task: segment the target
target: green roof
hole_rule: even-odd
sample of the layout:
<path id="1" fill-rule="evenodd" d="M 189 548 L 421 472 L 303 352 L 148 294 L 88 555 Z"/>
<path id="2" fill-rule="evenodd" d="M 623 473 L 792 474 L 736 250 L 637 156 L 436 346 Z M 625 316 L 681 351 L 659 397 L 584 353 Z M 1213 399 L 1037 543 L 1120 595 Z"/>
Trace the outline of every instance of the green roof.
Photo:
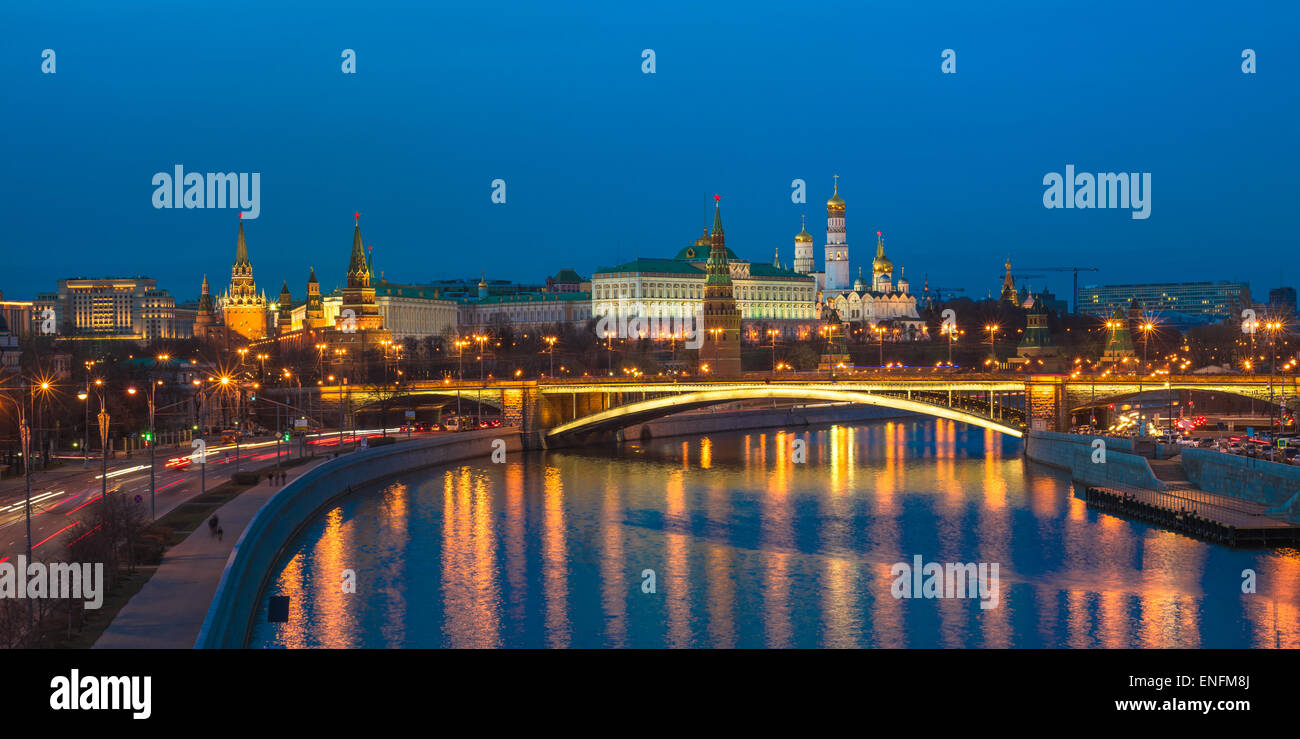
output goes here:
<path id="1" fill-rule="evenodd" d="M 798 279 L 813 282 L 814 278 L 812 276 L 777 267 L 773 265 L 765 263 L 751 263 L 749 269 L 750 275 L 754 277 L 773 278 L 787 278 Z"/>
<path id="2" fill-rule="evenodd" d="M 417 286 L 393 284 L 383 281 L 373 286 L 377 297 L 382 296 L 415 298 L 424 299 L 443 299 L 436 288 L 425 286 Z"/>
<path id="3" fill-rule="evenodd" d="M 603 267 L 595 271 L 595 274 L 626 273 L 655 273 L 672 274 L 703 275 L 703 269 L 691 262 L 678 259 L 660 259 L 638 258 L 637 260 L 613 267 Z"/>
<path id="4" fill-rule="evenodd" d="M 560 283 L 580 283 L 584 281 L 582 277 L 578 275 L 575 270 L 569 269 L 562 269 L 554 276 L 553 281 Z"/>
<path id="5" fill-rule="evenodd" d="M 568 293 L 515 293 L 503 295 L 493 295 L 483 298 L 473 296 L 460 298 L 458 302 L 465 304 L 478 305 L 512 303 L 547 303 L 570 302 L 583 302 L 591 300 L 591 294 L 587 292 L 570 292 Z"/>

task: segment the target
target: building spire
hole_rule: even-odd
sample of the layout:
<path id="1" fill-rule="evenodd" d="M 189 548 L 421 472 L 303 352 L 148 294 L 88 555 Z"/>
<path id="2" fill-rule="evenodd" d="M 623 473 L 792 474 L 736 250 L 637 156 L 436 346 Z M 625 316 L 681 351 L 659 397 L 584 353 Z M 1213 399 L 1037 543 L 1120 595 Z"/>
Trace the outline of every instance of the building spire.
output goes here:
<path id="1" fill-rule="evenodd" d="M 359 212 L 355 216 L 357 220 L 354 229 L 353 241 L 348 272 L 350 284 L 355 276 L 369 280 L 369 267 L 359 228 Z"/>
<path id="2" fill-rule="evenodd" d="M 241 266 L 250 264 L 245 238 L 243 223 L 241 218 L 239 223 L 239 227 L 237 239 L 237 243 L 235 264 Z"/>
<path id="3" fill-rule="evenodd" d="M 712 232 L 713 243 L 717 244 L 722 237 L 723 231 L 720 213 L 720 195 L 715 194 L 715 211 L 713 225 L 713 234 Z"/>

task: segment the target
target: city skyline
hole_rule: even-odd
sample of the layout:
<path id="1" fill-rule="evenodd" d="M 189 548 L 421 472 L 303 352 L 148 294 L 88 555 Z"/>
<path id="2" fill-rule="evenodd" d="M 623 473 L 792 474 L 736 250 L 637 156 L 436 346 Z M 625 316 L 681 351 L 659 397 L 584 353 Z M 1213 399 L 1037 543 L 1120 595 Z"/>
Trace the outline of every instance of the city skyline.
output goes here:
<path id="1" fill-rule="evenodd" d="M 1155 10 L 1131 9 L 1124 29 L 1038 7 L 1023 17 L 953 6 L 923 30 L 892 10 L 832 6 L 774 10 L 761 28 L 733 25 L 734 8 L 710 7 L 668 30 L 648 9 L 537 11 L 492 19 L 474 10 L 409 10 L 409 24 L 393 24 L 395 10 L 318 20 L 321 32 L 299 46 L 280 44 L 293 14 L 267 9 L 252 28 L 229 16 L 186 9 L 167 19 L 89 9 L 92 31 L 57 24 L 48 9 L 14 9 L 10 33 L 25 40 L 0 52 L 12 102 L 31 113 L 0 124 L 20 146 L 3 186 L 13 240 L 40 247 L 14 250 L 4 296 L 28 299 L 68 276 L 145 273 L 186 302 L 197 296 L 199 278 L 228 268 L 231 209 L 154 208 L 152 176 L 173 171 L 261 173 L 260 212 L 249 234 L 262 282 L 293 281 L 313 266 L 324 287 L 345 282 L 344 267 L 325 260 L 354 210 L 363 214 L 378 273 L 408 284 L 489 271 L 525 283 L 564 266 L 587 272 L 642 256 L 675 252 L 708 223 L 712 193 L 727 197 L 731 247 L 747 258 L 791 261 L 802 214 L 815 221 L 838 173 L 852 222 L 847 235 L 854 267 L 869 263 L 872 231 L 882 230 L 916 282 L 965 287 L 974 298 L 998 282 L 1001 260 L 1034 264 L 1045 248 L 1070 253 L 1069 263 L 1098 266 L 1097 284 L 1228 279 L 1249 282 L 1259 294 L 1294 279 L 1265 255 L 1295 248 L 1284 218 L 1296 188 L 1278 177 L 1298 155 L 1288 133 L 1297 104 L 1277 70 L 1287 46 L 1278 17 L 1245 13 L 1220 19 L 1205 3 L 1187 8 L 1188 20 L 1213 21 L 1221 37 L 1147 33 L 1166 19 Z M 1071 166 L 1081 171 L 1151 173 L 1151 217 L 1137 221 L 1121 210 L 1045 209 L 1043 178 Z M 112 29 L 169 30 L 148 48 L 118 45 Z M 41 49 L 59 52 L 57 74 L 40 74 Z M 227 33 L 241 38 L 241 54 L 227 57 L 216 44 Z M 1241 73 L 1243 48 L 1259 51 L 1258 74 Z M 1057 295 L 1068 294 L 1068 274 L 1041 281 Z M 357 74 L 340 71 L 342 49 L 355 49 Z M 942 74 L 943 49 L 956 50 L 956 74 Z M 790 201 L 794 179 L 806 182 L 807 203 Z M 655 74 L 642 74 L 644 49 L 655 50 Z M 1051 40 L 1026 36 L 1024 27 L 1052 27 Z M 496 179 L 506 182 L 506 203 L 491 200 Z M 565 44 L 533 26 L 565 30 Z M 46 167 L 71 155 L 76 170 Z M 423 79 L 418 96 L 405 92 L 412 77 Z M 1141 91 L 1154 84 L 1163 90 L 1157 101 Z"/>

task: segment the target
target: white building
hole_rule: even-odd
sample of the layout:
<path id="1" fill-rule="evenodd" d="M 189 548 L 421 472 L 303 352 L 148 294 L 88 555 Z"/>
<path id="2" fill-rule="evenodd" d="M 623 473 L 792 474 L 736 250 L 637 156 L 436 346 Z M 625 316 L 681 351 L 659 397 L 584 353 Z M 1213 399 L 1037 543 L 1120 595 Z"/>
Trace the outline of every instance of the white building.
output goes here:
<path id="1" fill-rule="evenodd" d="M 557 324 L 572 324 L 585 322 L 591 318 L 591 294 L 586 292 L 520 292 L 490 296 L 486 282 L 479 283 L 479 295 L 461 298 L 458 305 L 458 326 L 461 331 L 487 330 L 499 326 L 508 326 L 518 329 L 540 328 Z"/>
<path id="2" fill-rule="evenodd" d="M 409 337 L 418 339 L 454 335 L 458 329 L 458 312 L 456 300 L 442 298 L 438 289 L 430 287 L 392 284 L 382 280 L 374 286 L 379 313 L 384 328 L 392 334 L 393 340 L 399 342 Z M 340 291 L 322 296 L 323 326 L 334 326 L 341 310 L 343 298 Z M 304 303 L 292 308 L 291 331 L 304 328 L 307 307 Z"/>
<path id="3" fill-rule="evenodd" d="M 702 236 L 671 259 L 641 258 L 618 266 L 602 268 L 592 275 L 591 311 L 596 316 L 620 316 L 622 311 L 636 310 L 638 315 L 667 317 L 698 316 L 702 313 L 705 284 L 705 268 L 711 246 L 711 238 L 707 230 Z M 773 264 L 755 263 L 739 259 L 731 249 L 726 248 L 733 294 L 743 322 L 764 322 L 788 335 L 795 335 L 802 326 L 804 335 L 817 317 L 815 278 Z"/>

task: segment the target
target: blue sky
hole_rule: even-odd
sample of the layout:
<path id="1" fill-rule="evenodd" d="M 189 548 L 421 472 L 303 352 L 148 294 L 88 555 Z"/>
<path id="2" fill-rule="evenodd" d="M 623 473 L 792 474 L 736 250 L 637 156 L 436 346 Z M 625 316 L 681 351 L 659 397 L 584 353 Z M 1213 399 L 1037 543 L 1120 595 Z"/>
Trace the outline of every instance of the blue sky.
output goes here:
<path id="1" fill-rule="evenodd" d="M 192 299 L 205 272 L 218 290 L 228 282 L 238 220 L 234 210 L 154 209 L 152 176 L 181 164 L 190 172 L 261 172 L 261 216 L 245 225 L 257 282 L 272 295 L 286 278 L 299 299 L 311 265 L 327 290 L 344 279 L 356 209 L 378 268 L 394 283 L 476 275 L 535 282 L 565 266 L 581 272 L 641 256 L 669 256 L 698 236 L 720 192 L 728 244 L 746 259 L 789 261 L 802 212 L 821 252 L 832 173 L 841 175 L 853 269 L 870 266 L 876 229 L 884 231 L 890 257 L 913 282 L 964 288 L 976 298 L 997 287 L 1004 257 L 1021 266 L 1095 265 L 1095 282 L 1245 279 L 1260 300 L 1271 286 L 1300 283 L 1294 210 L 1299 197 L 1296 66 L 1300 13 L 1296 2 L 1224 3 L 1043 2 L 737 3 L 125 3 L 9 2 L 0 11 L 0 129 L 7 147 L 0 194 L 7 210 L 4 296 L 30 298 L 62 277 L 147 274 L 182 299 Z M 1042 177 L 1069 164 L 1088 172 L 1151 172 L 1151 218 L 1135 221 L 1126 210 L 1046 210 Z M 795 177 L 808 181 L 808 204 L 790 202 Z M 957 51 L 957 74 L 939 72 L 944 48 Z M 1241 73 L 1241 51 L 1257 52 L 1258 74 Z M 357 75 L 340 72 L 345 47 L 357 52 Z M 56 50 L 56 74 L 40 73 L 44 48 Z M 491 181 L 506 180 L 506 204 L 491 203 Z M 656 53 L 656 74 L 641 73 L 641 50 Z M 1070 275 L 1056 273 L 1048 285 L 1065 294 Z"/>

